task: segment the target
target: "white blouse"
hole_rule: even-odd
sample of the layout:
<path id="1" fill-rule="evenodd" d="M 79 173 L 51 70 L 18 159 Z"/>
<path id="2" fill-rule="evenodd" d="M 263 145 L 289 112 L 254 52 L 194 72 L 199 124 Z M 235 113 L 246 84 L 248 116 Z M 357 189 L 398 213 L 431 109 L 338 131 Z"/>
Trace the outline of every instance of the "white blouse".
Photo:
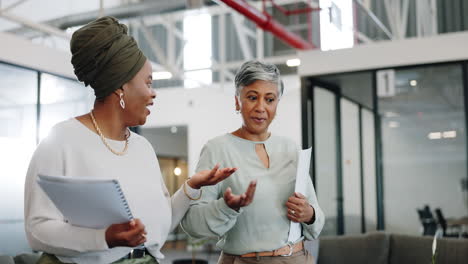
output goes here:
<path id="1" fill-rule="evenodd" d="M 33 156 L 28 169 L 25 186 L 25 227 L 28 240 L 32 249 L 54 254 L 63 262 L 86 263 L 111 263 L 131 252 L 131 247 L 119 247 L 109 248 L 105 239 L 105 229 L 98 230 L 74 226 L 67 223 L 62 215 L 43 191 L 37 183 L 37 175 L 41 174 L 54 176 L 111 178 L 119 181 L 130 206 L 133 216 L 140 219 L 147 229 L 147 241 L 145 245 L 150 253 L 157 258 L 164 258 L 160 251 L 168 235 L 178 224 L 188 209 L 190 201 L 180 188 L 171 198 L 162 178 L 157 158 L 151 144 L 144 138 L 132 132 L 129 138 L 128 151 L 124 156 L 118 156 L 109 151 L 103 143 L 100 137 L 77 120 L 73 118 L 55 125 L 49 136 L 40 143 Z M 112 148 L 119 150 L 123 149 L 125 142 L 107 139 Z M 186 186 L 190 196 L 197 197 L 200 191 Z"/>

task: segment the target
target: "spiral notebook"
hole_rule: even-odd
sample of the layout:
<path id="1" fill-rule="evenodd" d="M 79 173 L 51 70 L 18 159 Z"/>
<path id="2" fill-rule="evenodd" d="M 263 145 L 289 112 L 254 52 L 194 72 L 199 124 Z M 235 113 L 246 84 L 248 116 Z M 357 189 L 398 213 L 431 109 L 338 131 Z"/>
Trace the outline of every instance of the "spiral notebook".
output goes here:
<path id="1" fill-rule="evenodd" d="M 38 175 L 38 183 L 44 191 L 70 224 L 77 226 L 97 229 L 106 228 L 111 225 L 130 221 L 133 217 L 123 192 L 118 181 L 114 179 L 104 179 L 73 177 L 58 177 L 54 176 Z"/>

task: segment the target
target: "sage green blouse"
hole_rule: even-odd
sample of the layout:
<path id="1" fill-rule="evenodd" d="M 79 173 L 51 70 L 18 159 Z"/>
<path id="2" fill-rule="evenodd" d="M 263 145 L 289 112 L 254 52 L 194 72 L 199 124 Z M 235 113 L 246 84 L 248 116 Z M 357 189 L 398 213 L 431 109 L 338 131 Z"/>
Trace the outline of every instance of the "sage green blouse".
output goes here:
<path id="1" fill-rule="evenodd" d="M 295 179 L 297 167 L 298 149 L 294 142 L 283 137 L 271 136 L 266 140 L 258 142 L 243 139 L 228 133 L 208 141 L 202 150 L 196 171 L 211 169 L 217 162 L 221 167 L 239 167 L 237 171 L 227 179 L 213 186 L 202 187 L 203 194 L 200 200 L 192 201 L 189 210 L 182 222 L 182 226 L 189 235 L 196 238 L 215 237 L 219 239 L 217 246 L 229 254 L 239 255 L 251 252 L 258 252 L 274 250 L 287 244 L 290 222 L 287 215 L 286 201 L 294 193 Z M 302 223 L 302 232 L 304 237 L 309 240 L 317 238 L 324 225 L 324 215 L 318 203 L 313 184 L 309 176 L 307 193 L 303 193 L 315 210 L 315 222 L 309 225 Z M 253 202 L 248 206 L 241 208 L 238 212 L 228 207 L 223 198 L 224 191 L 230 186 L 234 194 L 241 194 L 245 192 L 250 182 L 255 179 L 258 181 Z M 255 144 L 264 144 L 270 163 L 270 167 L 266 168 L 259 158 L 255 150 Z"/>

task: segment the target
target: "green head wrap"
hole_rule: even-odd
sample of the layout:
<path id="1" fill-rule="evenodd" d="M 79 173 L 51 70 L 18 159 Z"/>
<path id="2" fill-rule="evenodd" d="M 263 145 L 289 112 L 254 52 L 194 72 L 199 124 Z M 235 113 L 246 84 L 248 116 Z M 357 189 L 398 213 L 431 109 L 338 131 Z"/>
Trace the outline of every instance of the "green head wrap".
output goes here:
<path id="1" fill-rule="evenodd" d="M 119 23 L 117 19 L 107 16 L 93 21 L 74 32 L 70 43 L 72 56 L 72 63 L 74 67 L 74 71 L 79 81 L 84 82 L 85 86 L 91 85 L 94 90 L 97 99 L 101 99 L 109 95 L 134 77 L 146 62 L 146 58 L 138 47 L 136 42 L 131 36 L 127 35 L 127 26 Z"/>

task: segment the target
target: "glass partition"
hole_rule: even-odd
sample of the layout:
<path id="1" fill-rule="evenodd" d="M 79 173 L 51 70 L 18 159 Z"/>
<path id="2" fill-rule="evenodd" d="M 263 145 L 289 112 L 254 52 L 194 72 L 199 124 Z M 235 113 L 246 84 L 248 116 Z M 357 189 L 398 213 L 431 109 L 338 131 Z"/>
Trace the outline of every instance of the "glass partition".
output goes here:
<path id="1" fill-rule="evenodd" d="M 0 158 L 1 162 L 0 171 L 0 238 L 9 238 L 0 240 L 0 254 L 13 255 L 31 251 L 27 242 L 24 230 L 24 181 L 31 157 L 39 140 L 45 137 L 52 126 L 63 120 L 88 112 L 94 100 L 92 89 L 86 88 L 76 81 L 15 66 L 0 63 Z"/>
<path id="2" fill-rule="evenodd" d="M 392 84 L 386 92 L 379 94 L 379 112 L 381 119 L 383 163 L 385 226 L 387 231 L 409 234 L 421 234 L 422 223 L 418 216 L 417 209 L 421 209 L 427 204 L 435 218 L 434 209 L 440 208 L 446 218 L 458 218 L 468 214 L 463 199 L 461 181 L 467 177 L 466 158 L 466 133 L 462 70 L 461 63 L 444 65 L 426 66 L 386 70 L 386 74 Z"/>
<path id="3" fill-rule="evenodd" d="M 310 88 L 313 92 L 314 106 L 313 112 L 314 120 L 313 134 L 305 128 L 305 132 L 315 137 L 315 175 L 318 198 L 327 216 L 327 222 L 323 234 L 349 234 L 371 231 L 382 228 L 389 232 L 417 235 L 422 234 L 424 220 L 419 219 L 418 210 L 428 206 L 434 223 L 438 222 L 439 209 L 445 218 L 457 219 L 468 216 L 468 200 L 465 97 L 464 91 L 468 88 L 468 65 L 464 62 L 427 65 L 309 77 Z"/>
<path id="4" fill-rule="evenodd" d="M 41 108 L 40 121 L 39 138 L 42 139 L 46 137 L 51 128 L 57 123 L 72 117 L 84 114 L 91 110 L 94 100 L 94 96 L 93 91 L 90 87 L 86 87 L 77 81 L 42 73 L 41 76 L 41 94 L 40 98 Z"/>
<path id="5" fill-rule="evenodd" d="M 31 156 L 36 146 L 37 91 L 37 72 L 16 67 L 0 63 L 0 178 L 0 238 L 9 238 L 7 239 L 0 239 L 0 253 L 14 253 L 30 250 L 26 241 L 24 232 L 23 213 L 23 205 L 24 201 L 23 194 L 24 182 L 26 173 Z"/>
<path id="6" fill-rule="evenodd" d="M 357 234 L 361 233 L 362 210 L 361 195 L 361 169 L 360 165 L 361 161 L 360 150 L 360 141 L 359 106 L 351 101 L 342 98 L 340 101 L 341 105 L 341 117 L 342 157 L 343 198 L 344 224 L 344 228 L 345 234 Z"/>
<path id="7" fill-rule="evenodd" d="M 364 231 L 368 232 L 377 230 L 377 194 L 376 171 L 375 139 L 374 118 L 374 113 L 365 109 L 361 109 L 362 146 L 362 177 L 363 177 L 362 181 L 364 221 Z"/>
<path id="8" fill-rule="evenodd" d="M 321 235 L 336 235 L 338 230 L 338 217 L 337 219 L 338 205 L 337 160 L 336 145 L 337 125 L 335 104 L 335 95 L 328 90 L 320 87 L 314 87 L 314 107 L 315 147 L 314 154 L 316 152 L 315 163 L 316 186 L 318 199 L 321 207 L 327 219 Z"/>

